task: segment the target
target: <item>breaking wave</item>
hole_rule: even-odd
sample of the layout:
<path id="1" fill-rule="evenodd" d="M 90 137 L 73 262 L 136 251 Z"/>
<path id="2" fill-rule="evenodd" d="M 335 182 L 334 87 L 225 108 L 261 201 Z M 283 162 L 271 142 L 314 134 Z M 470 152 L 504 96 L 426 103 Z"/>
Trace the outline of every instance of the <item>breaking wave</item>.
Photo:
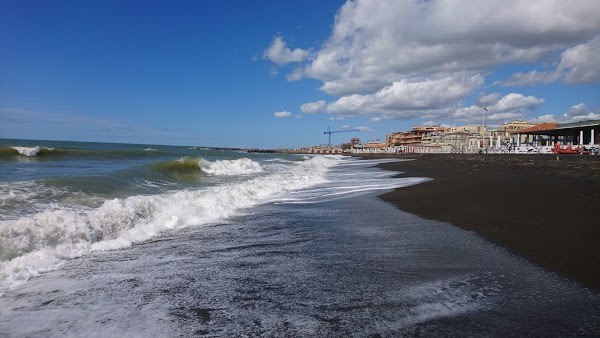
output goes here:
<path id="1" fill-rule="evenodd" d="M 203 172 L 214 175 L 221 176 L 246 175 L 260 173 L 264 171 L 262 167 L 259 163 L 253 161 L 247 158 L 240 158 L 242 159 L 230 160 L 217 160 L 213 162 L 207 161 L 206 160 L 202 161 L 200 167 Z"/>
<path id="2" fill-rule="evenodd" d="M 227 184 L 195 190 L 185 190 L 154 195 L 140 195 L 107 200 L 98 208 L 74 207 L 61 207 L 36 213 L 32 216 L 0 221 L 0 284 L 8 287 L 18 285 L 43 272 L 56 269 L 67 260 L 84 255 L 90 252 L 122 248 L 148 239 L 168 230 L 192 226 L 218 223 L 240 213 L 244 209 L 249 208 L 296 190 L 303 189 L 327 182 L 326 174 L 337 161 L 333 158 L 316 157 L 291 166 L 285 171 L 259 177 L 233 184 Z M 263 171 L 260 165 L 248 159 L 225 161 L 203 162 L 203 169 L 217 175 L 232 175 Z"/>
<path id="3" fill-rule="evenodd" d="M 41 156 L 51 154 L 59 154 L 64 153 L 64 149 L 58 149 L 50 147 L 37 146 L 33 147 L 28 147 L 13 146 L 9 147 L 0 147 L 0 155 L 7 156 L 7 155 L 31 157 Z"/>
<path id="4" fill-rule="evenodd" d="M 177 160 L 163 162 L 153 165 L 153 169 L 160 172 L 164 172 L 173 173 L 171 172 L 180 173 L 195 173 L 201 171 L 200 162 L 203 160 L 200 158 L 183 157 Z"/>

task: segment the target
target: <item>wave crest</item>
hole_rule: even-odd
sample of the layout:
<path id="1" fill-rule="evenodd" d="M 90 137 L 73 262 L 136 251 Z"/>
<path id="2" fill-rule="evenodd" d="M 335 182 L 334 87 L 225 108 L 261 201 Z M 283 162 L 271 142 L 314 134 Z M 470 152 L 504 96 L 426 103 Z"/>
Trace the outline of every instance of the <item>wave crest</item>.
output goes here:
<path id="1" fill-rule="evenodd" d="M 52 147 L 48 147 L 38 146 L 32 147 L 10 146 L 12 147 L 3 148 L 0 153 L 4 154 L 13 155 L 19 155 L 29 157 L 34 157 L 52 153 L 57 153 L 61 151 Z"/>
<path id="2" fill-rule="evenodd" d="M 153 165 L 154 169 L 160 172 L 177 173 L 195 173 L 201 171 L 200 163 L 203 159 L 199 158 L 183 157 L 177 160 L 163 162 Z"/>
<path id="3" fill-rule="evenodd" d="M 260 164 L 251 160 L 247 158 L 240 158 L 242 159 L 230 160 L 218 160 L 213 162 L 207 161 L 202 161 L 201 166 L 201 170 L 206 173 L 213 175 L 222 176 L 245 175 L 259 173 L 264 171 Z"/>

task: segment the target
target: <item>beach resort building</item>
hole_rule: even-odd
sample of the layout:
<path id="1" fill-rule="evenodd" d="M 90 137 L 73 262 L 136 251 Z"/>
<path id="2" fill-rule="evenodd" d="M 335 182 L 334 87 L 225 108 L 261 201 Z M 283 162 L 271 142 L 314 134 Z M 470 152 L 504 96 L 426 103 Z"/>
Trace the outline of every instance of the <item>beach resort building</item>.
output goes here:
<path id="1" fill-rule="evenodd" d="M 524 129 L 519 130 L 512 133 L 517 141 L 517 145 L 525 144 L 535 146 L 551 146 L 557 142 L 566 145 L 579 145 L 592 147 L 600 145 L 600 120 L 590 120 L 564 124 L 550 123 L 545 123 Z"/>
<path id="2" fill-rule="evenodd" d="M 498 140 L 500 137 L 500 143 L 505 144 L 510 142 L 513 143 L 519 143 L 526 140 L 522 139 L 518 140 L 514 139 L 514 135 L 519 131 L 528 128 L 533 127 L 537 124 L 527 122 L 522 120 L 517 120 L 512 122 L 503 124 L 497 129 L 490 130 L 490 137 L 494 140 Z M 512 142 L 510 141 L 513 137 Z"/>
<path id="3" fill-rule="evenodd" d="M 557 142 L 566 145 L 579 145 L 588 147 L 598 150 L 600 146 L 600 120 L 591 120 L 565 124 L 551 123 L 535 124 L 520 120 L 503 124 L 497 129 L 488 130 L 482 125 L 471 125 L 447 127 L 437 126 L 419 126 L 404 132 L 394 132 L 386 135 L 385 142 L 370 142 L 362 145 L 358 139 L 353 139 L 343 147 L 343 152 L 364 153 L 476 153 L 551 153 L 553 145 Z"/>

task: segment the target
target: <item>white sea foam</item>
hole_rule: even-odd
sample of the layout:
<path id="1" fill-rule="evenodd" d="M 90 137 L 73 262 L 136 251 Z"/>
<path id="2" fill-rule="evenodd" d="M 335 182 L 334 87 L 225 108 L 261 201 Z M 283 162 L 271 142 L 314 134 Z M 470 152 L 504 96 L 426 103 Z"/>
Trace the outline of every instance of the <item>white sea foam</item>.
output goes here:
<path id="1" fill-rule="evenodd" d="M 144 241 L 166 230 L 194 225 L 217 223 L 238 214 L 242 210 L 268 201 L 277 196 L 327 182 L 325 174 L 338 160 L 334 158 L 315 157 L 290 166 L 288 170 L 248 180 L 244 182 L 210 187 L 198 190 L 186 190 L 156 195 L 133 196 L 122 199 L 107 200 L 99 208 L 93 209 L 60 208 L 13 220 L 0 221 L 0 285 L 15 286 L 43 272 L 56 269 L 67 259 L 81 256 L 92 251 L 100 251 L 126 247 L 134 243 Z M 262 169 L 247 158 L 216 164 L 215 172 L 255 172 Z"/>
<path id="2" fill-rule="evenodd" d="M 40 193 L 39 184 L 33 181 L 20 181 L 16 182 L 4 182 L 0 183 L 0 207 L 7 206 L 12 203 L 19 201 L 26 201 L 32 199 Z"/>
<path id="3" fill-rule="evenodd" d="M 333 183 L 294 192 L 284 197 L 273 199 L 273 202 L 287 204 L 310 204 L 357 196 L 377 191 L 390 190 L 397 188 L 418 184 L 429 180 L 429 178 L 419 177 L 391 178 L 398 173 L 393 171 L 375 170 L 372 167 L 378 164 L 388 162 L 398 161 L 398 159 L 389 159 L 361 160 L 353 158 L 344 158 L 343 160 L 338 155 L 338 164 L 328 174 L 328 178 Z"/>
<path id="4" fill-rule="evenodd" d="M 25 147 L 13 146 L 12 148 L 18 151 L 20 155 L 30 157 L 34 157 L 38 155 L 41 149 L 42 150 L 52 150 L 55 148 L 41 147 L 38 146 L 34 147 Z"/>
<path id="5" fill-rule="evenodd" d="M 240 158 L 242 159 L 230 160 L 218 160 L 211 162 L 204 159 L 201 163 L 201 170 L 209 174 L 221 176 L 245 175 L 259 173 L 264 171 L 260 164 L 251 160 L 247 158 Z"/>
<path id="6" fill-rule="evenodd" d="M 486 296 L 487 288 L 482 288 L 477 286 L 472 283 L 475 277 L 471 276 L 466 276 L 462 278 L 452 278 L 419 285 L 406 289 L 404 297 L 408 299 L 407 303 L 413 303 L 408 315 L 397 321 L 403 326 L 412 325 L 438 318 L 454 316 L 478 310 L 487 306 L 488 301 Z"/>
<path id="7" fill-rule="evenodd" d="M 16 219 L 26 214 L 51 208 L 60 200 L 64 202 L 68 202 L 72 200 L 83 199 L 90 200 L 89 196 L 82 193 L 65 191 L 53 186 L 44 184 L 35 180 L 32 181 L 0 182 L 0 220 Z"/>

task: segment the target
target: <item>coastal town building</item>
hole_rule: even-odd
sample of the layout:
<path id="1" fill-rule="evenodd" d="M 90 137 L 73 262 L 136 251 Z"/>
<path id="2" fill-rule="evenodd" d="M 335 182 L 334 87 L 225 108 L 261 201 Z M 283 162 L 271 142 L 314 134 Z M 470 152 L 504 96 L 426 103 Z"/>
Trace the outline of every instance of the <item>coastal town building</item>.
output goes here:
<path id="1" fill-rule="evenodd" d="M 600 134 L 600 120 L 593 120 L 567 124 L 549 123 L 536 124 L 521 120 L 517 120 L 509 123 L 505 123 L 497 128 L 489 130 L 482 125 L 449 126 L 421 126 L 413 127 L 410 131 L 394 132 L 387 135 L 384 142 L 370 142 L 366 144 L 360 144 L 355 141 L 348 144 L 343 148 L 343 152 L 366 153 L 478 153 L 552 153 L 552 147 L 556 142 L 572 145 L 585 145 L 592 148 L 599 148 Z"/>
<path id="2" fill-rule="evenodd" d="M 534 124 L 521 120 L 503 124 L 497 128 L 489 130 L 482 125 L 446 126 L 420 126 L 414 127 L 409 131 L 389 133 L 383 142 L 378 141 L 371 141 L 363 144 L 358 138 L 353 138 L 340 146 L 320 146 L 300 149 L 303 153 L 324 154 L 361 153 L 387 153 L 392 154 L 417 153 L 551 153 L 557 142 L 563 145 L 581 146 L 591 153 L 600 154 L 600 120 L 591 120 L 565 124 L 553 123 Z"/>
<path id="3" fill-rule="evenodd" d="M 519 143 L 526 140 L 521 139 L 517 140 L 514 136 L 518 131 L 535 126 L 537 124 L 527 122 L 522 120 L 518 120 L 511 122 L 502 124 L 499 128 L 490 130 L 490 135 L 493 140 L 497 140 L 500 136 L 500 144 L 515 143 Z"/>
<path id="4" fill-rule="evenodd" d="M 600 138 L 600 120 L 590 120 L 566 124 L 548 123 L 539 124 L 529 128 L 516 131 L 512 133 L 519 144 L 525 144 L 535 146 L 552 146 L 557 142 L 566 145 L 577 145 L 594 147 L 599 144 Z"/>

